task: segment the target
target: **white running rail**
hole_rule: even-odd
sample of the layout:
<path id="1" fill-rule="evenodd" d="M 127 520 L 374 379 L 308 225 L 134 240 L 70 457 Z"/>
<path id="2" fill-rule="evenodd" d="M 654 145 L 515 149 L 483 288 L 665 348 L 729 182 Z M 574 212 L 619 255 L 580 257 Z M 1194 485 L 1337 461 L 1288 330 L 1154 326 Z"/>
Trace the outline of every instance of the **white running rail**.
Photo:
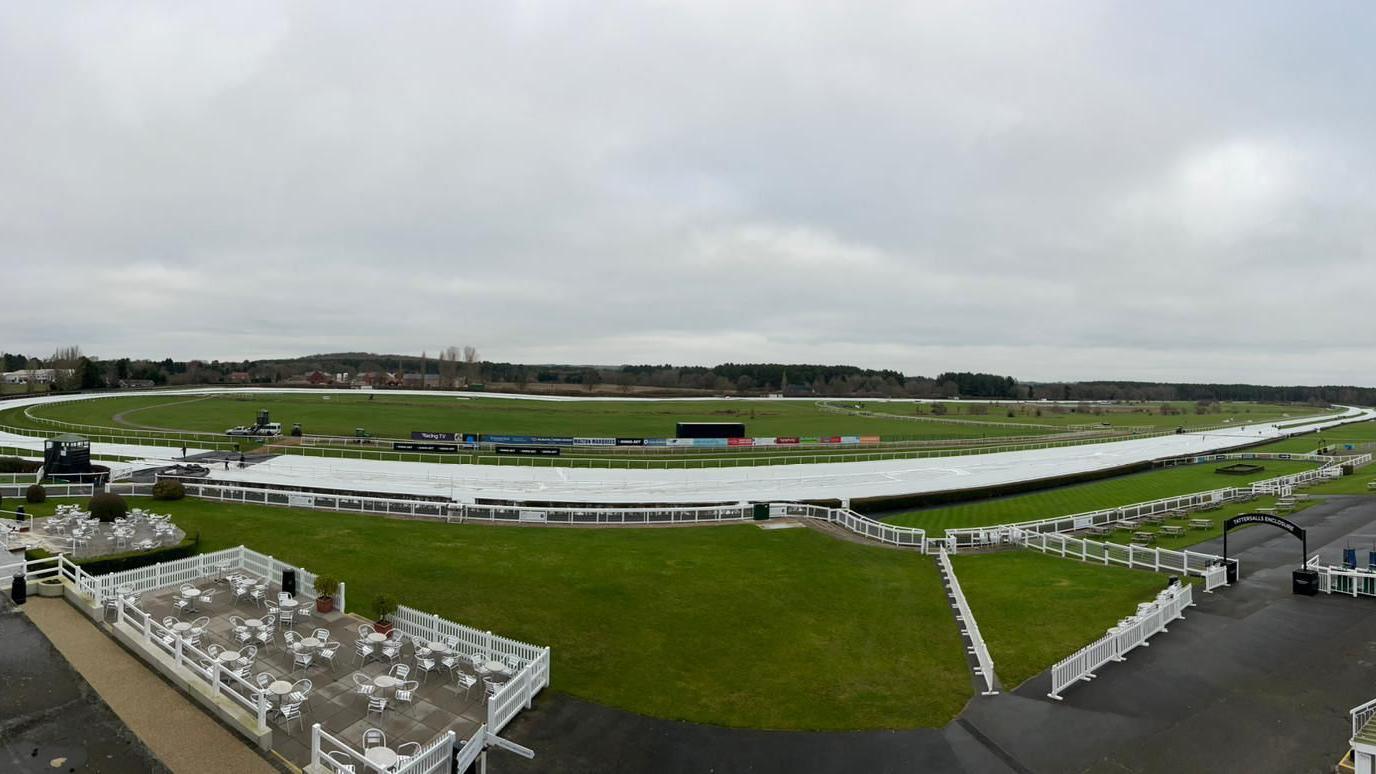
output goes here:
<path id="1" fill-rule="evenodd" d="M 965 596 L 945 548 L 939 548 L 938 561 L 956 608 L 958 621 L 962 626 L 961 633 L 968 638 L 971 644 L 966 650 L 976 656 L 977 667 L 975 673 L 984 680 L 985 688 L 981 695 L 995 695 L 999 693 L 996 687 L 997 681 L 993 660 L 979 629 L 976 619 Z"/>

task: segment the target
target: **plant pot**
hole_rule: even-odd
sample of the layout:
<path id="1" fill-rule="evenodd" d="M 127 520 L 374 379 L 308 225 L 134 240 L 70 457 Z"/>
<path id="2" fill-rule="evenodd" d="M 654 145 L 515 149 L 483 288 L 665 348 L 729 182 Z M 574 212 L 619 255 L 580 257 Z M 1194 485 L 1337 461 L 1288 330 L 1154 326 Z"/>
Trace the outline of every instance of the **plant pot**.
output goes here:
<path id="1" fill-rule="evenodd" d="M 49 578 L 38 582 L 37 587 L 37 595 L 41 597 L 61 597 L 63 594 L 63 586 L 60 580 Z"/>
<path id="2" fill-rule="evenodd" d="M 317 598 L 316 603 L 316 610 L 320 613 L 331 613 L 334 609 L 334 599 L 330 596 L 322 595 Z"/>
<path id="3" fill-rule="evenodd" d="M 382 621 L 373 622 L 373 628 L 377 633 L 387 635 L 392 631 L 393 626 L 390 622 Z"/>

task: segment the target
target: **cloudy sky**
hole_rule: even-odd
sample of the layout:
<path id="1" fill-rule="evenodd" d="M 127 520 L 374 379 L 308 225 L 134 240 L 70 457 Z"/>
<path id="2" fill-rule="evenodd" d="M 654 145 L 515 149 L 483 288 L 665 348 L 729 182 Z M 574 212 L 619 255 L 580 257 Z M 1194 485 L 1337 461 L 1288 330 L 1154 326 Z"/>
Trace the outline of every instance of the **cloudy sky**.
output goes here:
<path id="1" fill-rule="evenodd" d="M 673 3 L 9 3 L 0 7 L 0 261 L 5 287 L 0 349 L 40 355 L 70 343 L 99 356 L 238 358 L 350 350 L 409 352 L 473 343 L 487 360 L 584 363 L 768 361 L 850 363 L 928 375 L 947 369 L 995 371 L 1028 379 L 1097 378 L 1376 384 L 1369 310 L 1376 278 L 1376 70 L 1370 64 L 1376 9 L 1363 3 L 719 2 Z"/>

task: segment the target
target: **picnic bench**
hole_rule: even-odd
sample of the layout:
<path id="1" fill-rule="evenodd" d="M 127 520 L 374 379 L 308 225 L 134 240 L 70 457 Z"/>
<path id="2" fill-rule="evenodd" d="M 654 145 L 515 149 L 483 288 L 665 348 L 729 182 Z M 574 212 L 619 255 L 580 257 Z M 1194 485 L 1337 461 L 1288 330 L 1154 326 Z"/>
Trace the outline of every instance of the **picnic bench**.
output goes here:
<path id="1" fill-rule="evenodd" d="M 1133 530 L 1139 526 L 1139 522 L 1131 519 L 1122 519 L 1116 522 L 1116 528 L 1124 530 Z"/>
<path id="2" fill-rule="evenodd" d="M 1211 502 L 1213 503 L 1206 504 L 1198 508 L 1199 511 L 1206 512 L 1219 510 L 1223 507 L 1221 502 Z"/>
<path id="3" fill-rule="evenodd" d="M 1178 525 L 1168 525 L 1161 527 L 1161 533 L 1166 535 L 1175 536 L 1185 535 L 1186 531 L 1186 528 Z"/>
<path id="4" fill-rule="evenodd" d="M 1213 521 L 1208 519 L 1191 519 L 1188 526 L 1192 529 L 1211 529 L 1214 525 Z"/>
<path id="5" fill-rule="evenodd" d="M 1088 528 L 1088 532 L 1095 535 L 1102 536 L 1110 535 L 1113 531 L 1111 527 L 1102 525 L 1099 525 Z"/>
<path id="6" fill-rule="evenodd" d="M 1152 532 L 1140 531 L 1133 532 L 1132 542 L 1135 544 L 1145 544 L 1154 543 L 1156 539 L 1156 534 Z"/>
<path id="7" fill-rule="evenodd" d="M 1140 517 L 1141 520 L 1149 523 L 1158 524 L 1164 522 L 1166 519 L 1171 517 L 1171 512 L 1160 512 L 1156 513 L 1144 515 Z"/>

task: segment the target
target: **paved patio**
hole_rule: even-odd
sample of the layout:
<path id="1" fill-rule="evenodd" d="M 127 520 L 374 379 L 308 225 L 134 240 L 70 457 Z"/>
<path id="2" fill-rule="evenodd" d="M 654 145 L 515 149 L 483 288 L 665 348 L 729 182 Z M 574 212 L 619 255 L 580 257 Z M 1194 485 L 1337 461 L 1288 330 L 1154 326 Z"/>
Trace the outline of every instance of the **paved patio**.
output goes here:
<path id="1" fill-rule="evenodd" d="M 49 524 L 62 524 L 65 520 L 55 516 L 34 518 L 32 529 L 18 534 L 11 541 L 11 546 L 21 546 L 25 548 L 40 548 L 52 553 L 65 553 L 70 557 L 83 559 L 139 550 L 134 547 L 147 540 L 155 546 L 173 546 L 185 539 L 185 532 L 173 524 L 171 533 L 159 534 L 151 521 L 145 518 L 132 518 L 121 526 L 127 529 L 123 538 L 116 538 L 114 524 L 104 523 L 93 526 L 88 540 L 74 543 L 67 527 L 49 529 Z"/>
<path id="2" fill-rule="evenodd" d="M 386 745 L 394 749 L 408 742 L 427 743 L 437 735 L 453 728 L 460 739 L 468 738 L 486 718 L 485 695 L 481 680 L 466 692 L 443 667 L 426 675 L 415 669 L 414 646 L 408 638 L 395 662 L 380 658 L 360 663 L 355 651 L 362 619 L 337 613 L 321 615 L 314 611 L 314 601 L 301 598 L 297 611 L 308 610 L 304 619 L 299 613 L 291 626 L 279 622 L 269 646 L 260 645 L 248 679 L 264 672 L 291 683 L 304 678 L 312 681 L 312 689 L 302 709 L 302 720 L 283 721 L 273 709 L 269 714 L 274 751 L 303 768 L 310 762 L 311 724 L 319 722 L 324 730 L 362 751 L 364 730 L 378 727 L 386 734 Z M 193 585 L 203 590 L 215 590 L 210 604 L 198 604 L 199 612 L 181 612 L 173 606 L 180 593 L 176 587 L 142 595 L 138 605 L 159 621 L 170 615 L 188 623 L 201 615 L 210 619 L 199 647 L 203 650 L 212 644 L 235 651 L 245 647 L 234 639 L 229 616 L 236 615 L 246 619 L 261 619 L 268 611 L 249 598 L 236 603 L 229 582 L 205 577 Z M 393 691 L 379 689 L 375 695 L 389 698 L 386 713 L 369 715 L 367 698 L 355 693 L 354 673 L 374 678 L 387 673 L 395 663 L 413 667 L 409 679 L 421 682 L 411 705 L 392 700 Z M 341 643 L 332 663 L 317 658 L 308 668 L 295 667 L 282 635 L 289 630 L 308 637 L 318 627 L 329 631 L 328 641 Z M 268 600 L 276 600 L 278 586 L 269 586 Z"/>

